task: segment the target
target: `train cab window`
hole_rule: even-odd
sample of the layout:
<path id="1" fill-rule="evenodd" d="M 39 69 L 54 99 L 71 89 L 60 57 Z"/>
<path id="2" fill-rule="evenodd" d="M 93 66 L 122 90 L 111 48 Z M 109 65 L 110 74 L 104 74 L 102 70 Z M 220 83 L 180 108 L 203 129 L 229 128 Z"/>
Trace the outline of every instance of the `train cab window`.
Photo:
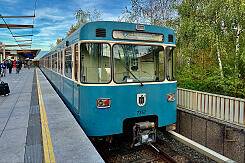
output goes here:
<path id="1" fill-rule="evenodd" d="M 108 83 L 111 79 L 111 72 L 110 53 L 111 55 L 110 49 L 110 45 L 105 43 L 82 43 L 80 48 L 81 52 L 81 78 L 81 82 L 86 83 Z"/>
<path id="2" fill-rule="evenodd" d="M 163 47 L 161 46 L 138 45 L 129 44 L 117 44 L 113 46 L 114 71 L 114 78 L 115 82 L 119 83 L 140 82 L 152 82 L 163 81 L 164 79 L 164 54 Z"/>
<path id="3" fill-rule="evenodd" d="M 65 76 L 69 78 L 72 78 L 72 56 L 71 47 L 70 47 L 66 49 L 65 50 L 65 68 L 64 66 L 65 70 L 64 68 L 65 72 Z"/>
<path id="4" fill-rule="evenodd" d="M 76 44 L 74 50 L 75 55 L 74 56 L 74 63 L 75 61 L 74 66 L 74 77 L 77 82 L 78 79 L 78 58 L 79 60 L 78 56 L 79 52 L 78 54 L 78 44 Z"/>
<path id="5" fill-rule="evenodd" d="M 166 74 L 167 80 L 171 81 L 174 80 L 175 80 L 175 63 L 174 52 L 173 54 L 174 48 L 172 47 L 167 47 L 166 50 Z"/>

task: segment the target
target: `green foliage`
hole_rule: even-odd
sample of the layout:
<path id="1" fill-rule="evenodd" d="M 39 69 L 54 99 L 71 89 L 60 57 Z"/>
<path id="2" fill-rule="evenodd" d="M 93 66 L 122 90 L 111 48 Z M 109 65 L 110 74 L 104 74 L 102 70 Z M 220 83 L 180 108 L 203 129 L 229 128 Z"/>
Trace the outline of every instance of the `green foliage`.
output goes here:
<path id="1" fill-rule="evenodd" d="M 177 25 L 177 50 L 177 58 L 182 57 L 187 61 L 176 67 L 185 67 L 178 70 L 177 74 L 178 86 L 184 88 L 197 90 L 214 93 L 245 98 L 245 79 L 244 68 L 245 64 L 244 55 L 245 50 L 244 31 L 237 35 L 238 27 L 245 30 L 244 19 L 244 10 L 238 5 L 243 2 L 239 0 L 209 0 L 183 0 L 180 4 L 175 6 L 178 11 L 179 17 L 175 20 Z"/>

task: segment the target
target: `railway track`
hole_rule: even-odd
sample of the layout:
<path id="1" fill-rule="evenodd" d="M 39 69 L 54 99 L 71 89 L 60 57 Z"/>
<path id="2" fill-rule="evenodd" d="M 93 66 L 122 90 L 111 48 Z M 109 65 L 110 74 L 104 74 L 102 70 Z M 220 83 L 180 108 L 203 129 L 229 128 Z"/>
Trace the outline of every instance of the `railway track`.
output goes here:
<path id="1" fill-rule="evenodd" d="M 100 154 L 105 161 L 109 163 L 127 162 L 142 163 L 160 163 L 193 162 L 216 162 L 204 156 L 197 157 L 196 153 L 199 153 L 194 151 L 194 155 L 190 154 L 190 150 L 185 147 L 180 147 L 175 144 L 171 144 L 172 139 L 166 133 L 158 132 L 158 137 L 157 142 L 152 145 L 146 145 L 130 148 L 129 138 L 124 136 L 118 136 L 114 139 L 114 143 L 110 144 L 105 141 L 92 141 Z"/>
<path id="2" fill-rule="evenodd" d="M 95 141 L 91 140 L 104 160 L 105 162 L 112 163 L 116 163 L 121 162 L 126 163 L 130 162 L 137 163 L 174 163 L 178 162 L 182 163 L 191 162 L 207 162 L 211 163 L 218 162 L 235 162 L 219 154 L 204 147 L 200 147 L 206 151 L 202 152 L 199 148 L 200 145 L 195 145 L 195 143 L 190 140 L 185 140 L 177 137 L 175 132 L 164 132 L 157 131 L 157 136 L 158 138 L 156 143 L 134 147 L 135 148 L 130 148 L 130 141 L 129 137 L 120 135 L 116 136 L 113 143 L 107 143 L 107 141 L 97 140 Z M 185 145 L 189 143 L 183 141 L 190 141 L 191 145 Z"/>
<path id="3" fill-rule="evenodd" d="M 148 163 L 176 163 L 176 161 L 171 157 L 163 151 L 156 151 L 155 149 L 150 146 L 146 145 L 145 145 L 138 148 L 128 150 L 128 152 L 124 152 L 119 150 L 115 151 L 102 149 L 99 151 L 101 155 L 105 161 L 106 162 L 111 163 L 126 162 L 143 163 L 141 162 Z"/>

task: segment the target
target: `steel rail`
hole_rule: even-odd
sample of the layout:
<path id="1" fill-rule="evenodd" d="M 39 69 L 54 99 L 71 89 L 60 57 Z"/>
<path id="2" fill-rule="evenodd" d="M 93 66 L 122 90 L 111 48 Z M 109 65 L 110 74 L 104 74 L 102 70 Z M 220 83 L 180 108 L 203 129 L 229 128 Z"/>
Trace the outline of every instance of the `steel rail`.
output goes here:
<path id="1" fill-rule="evenodd" d="M 160 158 L 164 160 L 164 162 L 171 163 L 177 163 L 177 161 L 170 156 L 168 154 L 161 150 L 155 147 L 154 145 L 150 144 L 149 144 L 152 150 L 156 151 L 157 152 L 157 156 L 158 154 Z"/>

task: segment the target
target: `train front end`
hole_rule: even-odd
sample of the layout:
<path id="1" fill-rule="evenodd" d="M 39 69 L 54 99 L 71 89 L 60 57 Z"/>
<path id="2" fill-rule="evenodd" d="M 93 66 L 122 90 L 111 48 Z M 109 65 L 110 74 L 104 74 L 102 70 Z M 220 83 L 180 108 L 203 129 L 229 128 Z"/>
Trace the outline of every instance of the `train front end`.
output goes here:
<path id="1" fill-rule="evenodd" d="M 111 33 L 110 38 L 103 40 L 89 40 L 81 42 L 80 46 L 81 60 L 81 80 L 80 95 L 80 123 L 88 136 L 105 136 L 131 132 L 134 136 L 135 144 L 140 144 L 146 141 L 155 141 L 155 128 L 170 125 L 176 123 L 176 103 L 177 83 L 174 77 L 174 31 L 168 28 L 145 25 L 144 30 L 137 29 L 137 25 L 129 23 L 126 30 L 121 26 L 111 26 L 111 30 L 107 28 L 105 32 Z M 97 26 L 89 30 L 97 31 L 97 29 L 102 30 L 102 27 Z"/>

